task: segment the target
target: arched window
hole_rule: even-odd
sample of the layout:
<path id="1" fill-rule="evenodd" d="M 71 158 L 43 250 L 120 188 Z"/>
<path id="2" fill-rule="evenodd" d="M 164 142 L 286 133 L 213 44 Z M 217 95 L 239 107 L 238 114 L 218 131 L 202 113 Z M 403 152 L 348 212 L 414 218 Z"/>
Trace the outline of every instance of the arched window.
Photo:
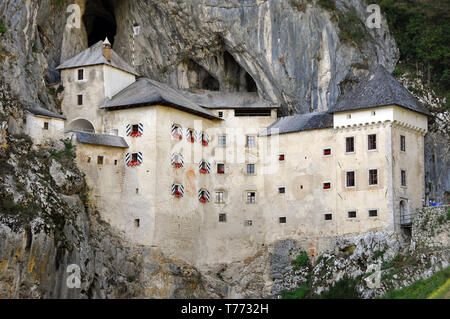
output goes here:
<path id="1" fill-rule="evenodd" d="M 79 131 L 91 133 L 95 133 L 95 129 L 93 125 L 90 121 L 83 119 L 78 119 L 73 121 L 67 126 L 67 130 L 70 131 Z"/>

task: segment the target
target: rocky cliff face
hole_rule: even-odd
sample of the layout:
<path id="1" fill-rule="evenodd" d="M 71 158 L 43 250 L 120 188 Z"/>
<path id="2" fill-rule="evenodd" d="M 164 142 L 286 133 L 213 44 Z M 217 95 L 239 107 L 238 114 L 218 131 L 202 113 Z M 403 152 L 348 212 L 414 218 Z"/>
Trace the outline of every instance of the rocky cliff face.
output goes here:
<path id="1" fill-rule="evenodd" d="M 41 150 L 33 149 L 28 139 L 20 134 L 25 106 L 37 105 L 55 111 L 59 102 L 49 85 L 59 82 L 59 75 L 55 68 L 62 61 L 108 35 L 119 53 L 142 74 L 180 88 L 218 90 L 231 92 L 256 91 L 271 102 L 281 104 L 285 113 L 329 109 L 340 95 L 350 89 L 377 63 L 392 71 L 398 59 L 398 51 L 384 20 L 381 29 L 369 30 L 361 27 L 367 16 L 364 0 L 335 1 L 336 10 L 329 10 L 312 0 L 222 0 L 165 1 L 87 0 L 0 0 L 0 81 L 2 94 L 0 104 L 0 192 L 1 196 L 0 229 L 0 297 L 68 298 L 165 297 L 250 297 L 271 296 L 301 283 L 308 270 L 292 270 L 291 260 L 302 248 L 290 241 L 278 243 L 239 263 L 198 270 L 178 260 L 168 259 L 157 249 L 134 246 L 122 240 L 120 234 L 98 219 L 94 211 L 84 205 L 85 189 L 83 178 L 75 168 L 69 147 L 58 141 Z M 73 290 L 67 287 L 67 265 L 78 264 L 82 275 L 81 288 Z M 67 28 L 67 6 L 73 3 L 80 5 L 80 28 Z M 448 160 L 441 157 L 444 169 L 430 176 L 439 191 L 448 183 Z M 133 39 L 132 25 L 140 23 L 140 34 Z M 352 34 L 345 30 L 345 24 L 363 32 Z M 438 155 L 440 146 L 433 146 Z M 135 59 L 131 53 L 134 46 Z"/>

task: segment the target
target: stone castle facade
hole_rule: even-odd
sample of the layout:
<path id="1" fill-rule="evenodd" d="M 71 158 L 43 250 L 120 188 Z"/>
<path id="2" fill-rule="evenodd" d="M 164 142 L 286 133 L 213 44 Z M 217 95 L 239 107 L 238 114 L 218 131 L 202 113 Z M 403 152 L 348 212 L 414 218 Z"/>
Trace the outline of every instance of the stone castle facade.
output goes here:
<path id="1" fill-rule="evenodd" d="M 277 118 L 278 107 L 261 100 L 256 93 L 229 93 L 177 90 L 148 78 L 141 77 L 112 50 L 108 42 L 100 42 L 60 65 L 62 83 L 65 89 L 62 108 L 65 131 L 77 141 L 77 163 L 85 174 L 89 185 L 92 204 L 112 226 L 123 231 L 126 237 L 137 243 L 161 247 L 167 252 L 200 266 L 242 260 L 254 254 L 264 246 L 280 239 L 293 238 L 301 241 L 312 256 L 327 248 L 330 238 L 379 230 L 399 231 L 410 224 L 411 214 L 423 206 L 424 182 L 424 136 L 427 131 L 427 110 L 381 66 L 373 71 L 366 80 L 340 99 L 331 111 Z M 36 114 L 36 121 L 47 118 Z"/>

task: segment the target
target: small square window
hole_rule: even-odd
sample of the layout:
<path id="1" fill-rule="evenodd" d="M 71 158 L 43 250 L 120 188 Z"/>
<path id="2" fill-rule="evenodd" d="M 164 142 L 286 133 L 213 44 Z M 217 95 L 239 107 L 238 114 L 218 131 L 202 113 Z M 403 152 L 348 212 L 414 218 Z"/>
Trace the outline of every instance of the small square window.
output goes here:
<path id="1" fill-rule="evenodd" d="M 252 222 L 252 220 L 245 220 L 244 222 L 244 226 L 247 227 L 249 227 L 253 225 Z"/>
<path id="2" fill-rule="evenodd" d="M 378 215 L 378 210 L 369 210 L 369 217 L 377 217 Z"/>
<path id="3" fill-rule="evenodd" d="M 346 140 L 346 153 L 351 153 L 355 152 L 354 143 L 354 137 L 347 137 Z"/>
<path id="4" fill-rule="evenodd" d="M 406 137 L 402 135 L 400 137 L 400 141 L 401 151 L 406 152 Z"/>
<path id="5" fill-rule="evenodd" d="M 77 101 L 78 105 L 83 105 L 83 95 L 77 95 Z"/>
<path id="6" fill-rule="evenodd" d="M 139 194 L 139 188 L 136 188 L 136 194 Z"/>
<path id="7" fill-rule="evenodd" d="M 288 223 L 287 222 L 287 218 L 285 217 L 280 217 L 279 219 L 279 223 L 282 224 Z"/>
<path id="8" fill-rule="evenodd" d="M 43 130 L 49 130 L 49 123 L 48 122 L 44 122 Z"/>
<path id="9" fill-rule="evenodd" d="M 218 145 L 224 147 L 226 146 L 226 136 L 219 136 L 218 139 Z"/>
<path id="10" fill-rule="evenodd" d="M 247 203 L 255 203 L 256 201 L 256 192 L 247 192 Z"/>
<path id="11" fill-rule="evenodd" d="M 220 215 L 219 213 L 219 222 L 223 223 L 227 222 L 227 215 L 225 213 L 221 213 Z"/>
<path id="12" fill-rule="evenodd" d="M 285 161 L 285 154 L 280 154 L 279 157 L 279 161 Z"/>
<path id="13" fill-rule="evenodd" d="M 355 187 L 355 172 L 353 171 L 348 171 L 350 172 L 346 172 L 346 187 Z"/>
<path id="14" fill-rule="evenodd" d="M 376 169 L 373 169 L 369 170 L 369 186 L 378 185 L 378 170 Z"/>
<path id="15" fill-rule="evenodd" d="M 348 218 L 353 218 L 351 219 L 356 218 L 357 214 L 357 212 L 355 211 L 349 211 L 348 214 Z"/>
<path id="16" fill-rule="evenodd" d="M 140 227 L 140 219 L 135 219 L 134 222 L 135 227 L 138 228 Z"/>
<path id="17" fill-rule="evenodd" d="M 91 163 L 92 158 L 93 157 L 89 156 L 87 158 L 87 163 Z"/>
<path id="18" fill-rule="evenodd" d="M 280 194 L 285 194 L 286 192 L 286 188 L 284 187 L 279 187 L 278 189 Z"/>
<path id="19" fill-rule="evenodd" d="M 376 115 L 376 111 L 372 111 L 371 114 L 371 116 L 375 116 Z"/>
<path id="20" fill-rule="evenodd" d="M 132 154 L 132 160 L 133 162 L 137 162 L 138 160 L 138 155 L 139 154 L 136 153 Z"/>
<path id="21" fill-rule="evenodd" d="M 97 163 L 99 165 L 103 165 L 104 161 L 104 157 L 102 156 L 98 156 Z"/>
<path id="22" fill-rule="evenodd" d="M 352 117 L 351 113 L 350 115 L 349 113 L 347 116 L 347 119 L 351 119 Z"/>
<path id="23" fill-rule="evenodd" d="M 331 183 L 330 182 L 327 182 L 323 183 L 323 189 L 327 190 L 330 189 L 331 189 Z"/>
<path id="24" fill-rule="evenodd" d="M 377 143 L 376 134 L 370 134 L 372 135 L 368 135 L 368 150 L 376 150 L 377 148 Z"/>
<path id="25" fill-rule="evenodd" d="M 328 220 L 326 221 L 332 220 L 332 214 L 325 214 L 325 220 Z"/>
<path id="26" fill-rule="evenodd" d="M 225 164 L 220 163 L 218 164 L 217 165 L 217 174 L 225 174 Z"/>
<path id="27" fill-rule="evenodd" d="M 256 174 L 255 173 L 255 164 L 248 164 L 247 167 L 247 174 L 252 175 Z"/>
<path id="28" fill-rule="evenodd" d="M 219 117 L 222 118 L 224 117 L 224 115 L 223 111 L 219 111 L 218 114 Z"/>
<path id="29" fill-rule="evenodd" d="M 332 154 L 332 150 L 331 148 L 327 148 L 323 150 L 323 155 L 326 156 L 331 156 Z"/>
<path id="30" fill-rule="evenodd" d="M 247 136 L 247 147 L 255 147 L 256 143 L 256 139 L 255 136 Z"/>

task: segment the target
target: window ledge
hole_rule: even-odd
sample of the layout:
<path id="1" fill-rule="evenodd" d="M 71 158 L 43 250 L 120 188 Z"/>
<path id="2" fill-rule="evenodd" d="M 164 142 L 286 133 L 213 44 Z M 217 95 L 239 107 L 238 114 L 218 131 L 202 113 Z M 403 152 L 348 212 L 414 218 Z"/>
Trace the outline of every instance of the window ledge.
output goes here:
<path id="1" fill-rule="evenodd" d="M 356 154 L 356 152 L 345 152 L 345 155 L 352 155 Z"/>

